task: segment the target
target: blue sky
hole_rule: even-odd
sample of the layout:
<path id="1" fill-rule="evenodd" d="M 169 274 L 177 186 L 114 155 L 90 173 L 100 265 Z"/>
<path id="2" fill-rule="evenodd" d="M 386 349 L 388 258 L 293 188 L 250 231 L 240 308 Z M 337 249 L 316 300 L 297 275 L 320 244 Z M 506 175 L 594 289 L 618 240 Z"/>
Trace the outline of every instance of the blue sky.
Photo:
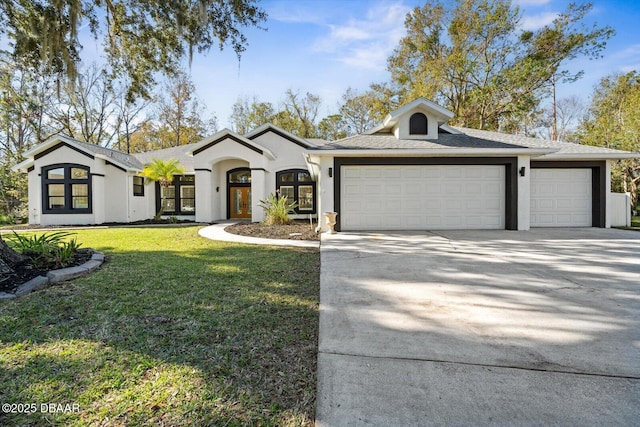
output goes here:
<path id="1" fill-rule="evenodd" d="M 219 51 L 215 49 L 195 57 L 191 65 L 191 76 L 196 86 L 198 96 L 218 118 L 220 127 L 228 127 L 232 106 L 239 96 L 252 97 L 278 105 L 286 89 L 320 95 L 323 101 L 321 117 L 335 112 L 341 96 L 348 87 L 365 91 L 372 82 L 387 81 L 386 60 L 404 33 L 404 18 L 412 8 L 425 4 L 423 0 L 264 0 L 260 3 L 270 16 L 264 25 L 268 30 L 249 29 L 245 32 L 249 40 L 249 46 L 239 62 L 232 50 Z M 597 60 L 576 59 L 571 68 L 584 70 L 585 75 L 579 82 L 559 87 L 559 96 L 579 95 L 586 100 L 599 79 L 614 72 L 624 72 L 640 69 L 640 0 L 593 0 L 594 7 L 587 19 L 587 24 L 610 25 L 617 33 L 608 43 L 603 59 Z M 523 14 L 522 25 L 529 29 L 535 29 L 549 22 L 570 3 L 564 0 L 513 0 L 521 7 Z"/>

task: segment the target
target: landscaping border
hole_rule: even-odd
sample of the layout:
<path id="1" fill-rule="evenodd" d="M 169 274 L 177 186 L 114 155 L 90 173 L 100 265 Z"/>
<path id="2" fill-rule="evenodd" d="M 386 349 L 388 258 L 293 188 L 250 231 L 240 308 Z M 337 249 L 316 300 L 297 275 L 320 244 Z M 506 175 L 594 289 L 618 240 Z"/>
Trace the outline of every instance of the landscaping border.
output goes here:
<path id="1" fill-rule="evenodd" d="M 94 250 L 90 260 L 81 265 L 55 270 L 49 271 L 46 276 L 38 276 L 19 286 L 14 293 L 0 292 L 0 300 L 9 300 L 26 295 L 31 292 L 45 287 L 51 284 L 59 283 L 77 278 L 93 272 L 102 265 L 105 259 L 104 254 Z"/>

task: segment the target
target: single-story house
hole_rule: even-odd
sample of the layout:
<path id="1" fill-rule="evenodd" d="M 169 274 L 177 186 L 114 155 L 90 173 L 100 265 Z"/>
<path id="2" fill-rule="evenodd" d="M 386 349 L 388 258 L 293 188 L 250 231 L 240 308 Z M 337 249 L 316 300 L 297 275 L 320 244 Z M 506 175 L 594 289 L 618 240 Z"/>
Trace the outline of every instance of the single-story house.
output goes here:
<path id="1" fill-rule="evenodd" d="M 299 218 L 317 217 L 325 228 L 322 212 L 337 212 L 337 230 L 505 229 L 526 231 L 531 227 L 611 227 L 610 164 L 620 159 L 638 157 L 637 153 L 451 126 L 446 124 L 453 116 L 452 112 L 426 99 L 419 99 L 389 114 L 381 125 L 365 133 L 331 142 L 300 138 L 271 124 L 264 125 L 244 136 L 226 129 L 197 143 L 145 153 L 131 155 L 75 140 L 64 136 L 57 136 L 33 148 L 16 168 L 29 174 L 29 222 L 36 224 L 99 224 L 107 222 L 125 223 L 152 218 L 164 197 L 166 215 L 206 222 L 227 219 L 264 220 L 264 213 L 258 204 L 271 193 L 283 194 L 297 203 L 296 214 Z M 144 164 L 154 159 L 178 159 L 186 171 L 167 189 L 149 185 L 138 175 Z"/>

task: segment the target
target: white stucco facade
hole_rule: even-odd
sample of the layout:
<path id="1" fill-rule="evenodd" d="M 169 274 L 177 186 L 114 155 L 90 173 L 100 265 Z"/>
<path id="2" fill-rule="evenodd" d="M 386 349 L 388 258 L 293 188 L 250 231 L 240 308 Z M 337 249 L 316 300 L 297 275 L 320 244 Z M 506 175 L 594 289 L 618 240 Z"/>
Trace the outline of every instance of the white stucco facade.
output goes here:
<path id="1" fill-rule="evenodd" d="M 342 229 L 341 212 L 347 212 L 355 231 L 359 228 L 358 206 L 362 206 L 362 216 L 376 217 L 367 227 L 439 227 L 428 219 L 440 215 L 443 227 L 456 227 L 455 217 L 466 215 L 461 227 L 494 227 L 512 230 L 527 230 L 536 225 L 610 227 L 613 207 L 610 192 L 611 161 L 637 156 L 633 153 L 448 126 L 452 113 L 428 100 L 419 99 L 389 114 L 381 125 L 363 134 L 332 142 L 305 140 L 268 123 L 246 135 L 240 135 L 226 129 L 197 143 L 146 153 L 130 155 L 74 140 L 63 136 L 55 137 L 26 153 L 26 160 L 14 168 L 28 174 L 29 223 L 44 225 L 126 223 L 151 219 L 160 207 L 160 187 L 146 182 L 141 192 L 139 172 L 154 158 L 179 160 L 185 171 L 165 194 L 165 216 L 205 223 L 236 218 L 259 222 L 265 218 L 260 202 L 281 189 L 307 204 L 292 217 L 319 221 L 322 229 L 328 229 L 323 212 L 338 212 L 337 228 Z M 359 171 L 371 175 L 371 181 L 347 182 L 343 172 Z M 53 180 L 42 175 L 56 166 L 65 170 L 65 180 L 58 171 Z M 82 182 L 68 175 L 75 169 L 81 169 Z M 384 175 L 395 173 L 388 183 Z M 89 196 L 79 194 L 89 188 Z M 401 215 L 406 223 L 396 221 Z M 308 206 L 311 194 L 313 209 Z M 501 211 L 498 219 L 495 206 Z"/>

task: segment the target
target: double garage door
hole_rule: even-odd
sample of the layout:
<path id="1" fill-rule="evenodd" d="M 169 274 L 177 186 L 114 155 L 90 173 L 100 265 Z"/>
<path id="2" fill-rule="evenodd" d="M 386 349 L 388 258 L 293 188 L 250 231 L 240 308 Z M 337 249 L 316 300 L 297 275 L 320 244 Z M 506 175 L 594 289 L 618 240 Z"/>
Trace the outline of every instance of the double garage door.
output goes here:
<path id="1" fill-rule="evenodd" d="M 502 165 L 418 165 L 412 166 L 368 165 L 348 166 L 344 164 L 341 168 L 340 195 L 340 222 L 342 230 L 501 229 L 505 229 L 506 179 L 506 167 Z M 591 169 L 531 169 L 531 227 L 572 226 L 591 226 Z"/>
<path id="2" fill-rule="evenodd" d="M 368 166 L 341 166 L 341 226 L 343 230 L 407 230 L 430 229 L 499 229 L 505 227 L 505 166 L 483 165 L 464 165 Z"/>

